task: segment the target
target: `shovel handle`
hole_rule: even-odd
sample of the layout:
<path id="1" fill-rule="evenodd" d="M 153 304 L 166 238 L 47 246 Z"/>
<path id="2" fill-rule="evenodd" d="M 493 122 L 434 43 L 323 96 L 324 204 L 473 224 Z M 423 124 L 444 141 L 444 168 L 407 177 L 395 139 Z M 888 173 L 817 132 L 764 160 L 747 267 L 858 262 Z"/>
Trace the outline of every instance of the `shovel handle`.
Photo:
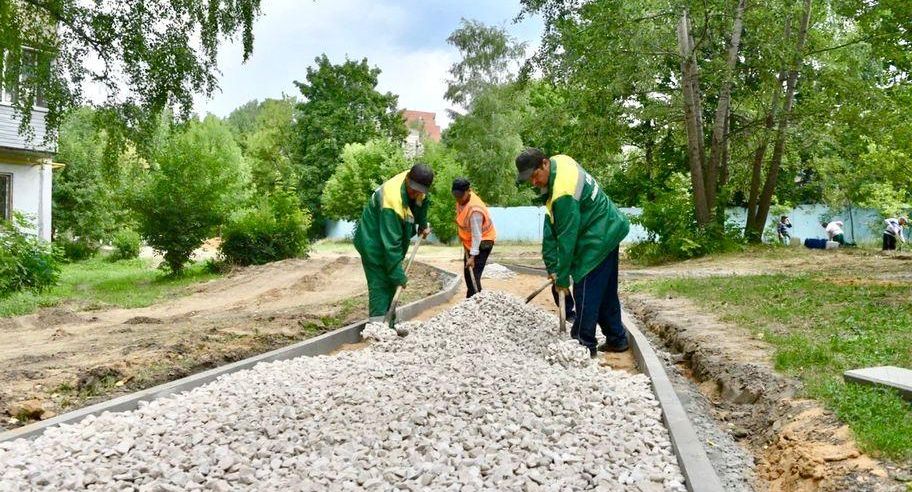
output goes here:
<path id="1" fill-rule="evenodd" d="M 390 325 L 392 321 L 403 287 L 398 285 L 389 309 L 384 319 L 385 324 Z M 422 240 L 423 236 L 419 235 L 414 247 L 413 247 L 408 261 L 405 267 L 404 272 L 407 276 L 413 263 Z"/>
<path id="2" fill-rule="evenodd" d="M 533 300 L 539 294 L 553 283 L 553 280 L 549 279 L 549 280 L 538 288 L 532 293 L 527 297 L 525 303 L 527 304 Z"/>
<path id="3" fill-rule="evenodd" d="M 559 333 L 566 333 L 566 309 L 565 311 L 566 303 L 566 293 L 562 289 L 559 293 Z"/>

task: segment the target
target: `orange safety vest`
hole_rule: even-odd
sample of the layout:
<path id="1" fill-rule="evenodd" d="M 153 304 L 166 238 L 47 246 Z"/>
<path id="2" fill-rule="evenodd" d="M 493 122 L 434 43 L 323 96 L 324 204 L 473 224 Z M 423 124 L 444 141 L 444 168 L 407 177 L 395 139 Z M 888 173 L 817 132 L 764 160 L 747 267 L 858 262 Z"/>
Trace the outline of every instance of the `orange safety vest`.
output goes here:
<path id="1" fill-rule="evenodd" d="M 493 223 L 491 219 L 486 205 L 476 193 L 472 192 L 469 200 L 464 206 L 457 203 L 456 214 L 456 221 L 458 229 L 458 235 L 466 250 L 471 249 L 472 237 L 470 218 L 474 212 L 480 212 L 483 217 L 482 225 L 481 229 L 483 241 L 494 241 L 496 238 L 496 231 Z"/>

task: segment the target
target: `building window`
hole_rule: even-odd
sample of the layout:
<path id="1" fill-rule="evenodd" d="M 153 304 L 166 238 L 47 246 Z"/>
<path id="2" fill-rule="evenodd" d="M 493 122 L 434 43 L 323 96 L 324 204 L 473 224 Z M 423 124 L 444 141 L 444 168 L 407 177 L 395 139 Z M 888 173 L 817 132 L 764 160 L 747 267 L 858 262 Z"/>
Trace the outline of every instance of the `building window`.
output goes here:
<path id="1" fill-rule="evenodd" d="M 8 221 L 12 219 L 12 174 L 0 174 L 0 219 Z"/>
<path id="2" fill-rule="evenodd" d="M 39 52 L 31 48 L 23 47 L 19 77 L 19 86 L 22 87 L 29 83 L 29 79 L 34 77 L 38 68 L 38 63 L 46 63 L 38 59 Z M 7 87 L 0 81 L 0 102 L 7 103 L 15 103 L 17 99 L 19 87 Z M 43 91 L 39 89 L 35 95 L 34 107 L 39 108 L 46 108 L 46 104 Z M 0 73 L 2 73 L 4 60 L 0 58 Z"/>

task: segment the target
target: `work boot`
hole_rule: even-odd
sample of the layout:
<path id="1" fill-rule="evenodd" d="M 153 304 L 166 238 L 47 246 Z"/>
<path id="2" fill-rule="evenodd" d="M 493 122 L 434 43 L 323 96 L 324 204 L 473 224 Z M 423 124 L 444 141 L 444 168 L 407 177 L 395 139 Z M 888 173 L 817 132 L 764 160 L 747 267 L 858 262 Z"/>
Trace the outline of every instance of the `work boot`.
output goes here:
<path id="1" fill-rule="evenodd" d="M 590 358 L 593 359 L 597 359 L 598 357 L 598 352 L 596 348 L 597 347 L 589 347 L 590 354 Z"/>
<path id="2" fill-rule="evenodd" d="M 598 351 L 605 352 L 614 352 L 616 353 L 625 352 L 629 349 L 629 345 L 626 339 L 619 345 L 612 344 L 607 341 L 602 344 L 598 347 Z"/>

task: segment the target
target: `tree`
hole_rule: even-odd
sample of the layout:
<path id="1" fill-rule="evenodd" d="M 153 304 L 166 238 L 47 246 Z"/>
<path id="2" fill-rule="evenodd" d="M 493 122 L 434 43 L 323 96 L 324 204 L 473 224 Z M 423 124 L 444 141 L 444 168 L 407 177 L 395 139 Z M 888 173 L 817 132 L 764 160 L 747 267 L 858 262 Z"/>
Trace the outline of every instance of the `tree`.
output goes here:
<path id="1" fill-rule="evenodd" d="M 333 175 L 326 184 L 322 197 L 322 208 L 328 218 L 342 220 L 355 221 L 360 218 L 363 208 L 373 192 L 387 179 L 408 168 L 402 145 L 385 139 L 374 139 L 364 144 L 358 143 L 346 145 L 343 151 L 341 162 Z"/>
<path id="2" fill-rule="evenodd" d="M 478 21 L 462 19 L 459 26 L 447 39 L 447 43 L 457 48 L 462 56 L 460 61 L 452 65 L 449 71 L 451 78 L 447 81 L 448 87 L 444 96 L 447 100 L 467 108 L 474 97 L 491 86 L 502 85 L 511 82 L 525 51 L 525 43 L 519 43 L 501 27 L 487 26 Z"/>
<path id="3" fill-rule="evenodd" d="M 147 142 L 158 123 L 158 115 L 167 108 L 176 107 L 181 118 L 189 117 L 196 94 L 210 95 L 217 87 L 217 55 L 222 38 L 241 34 L 244 61 L 253 53 L 253 21 L 260 15 L 260 0 L 220 0 L 200 1 L 151 0 L 140 2 L 105 0 L 86 2 L 71 0 L 18 0 L 0 2 L 0 43 L 6 56 L 0 67 L 0 79 L 5 87 L 18 87 L 15 106 L 23 117 L 21 129 L 27 131 L 32 109 L 40 97 L 48 108 L 46 119 L 51 135 L 71 108 L 92 102 L 85 96 L 90 83 L 102 86 L 106 94 L 104 101 L 95 105 L 104 117 L 99 120 L 107 125 L 111 144 L 122 144 L 125 137 Z"/>
<path id="4" fill-rule="evenodd" d="M 347 60 L 341 65 L 333 65 L 325 54 L 315 59 L 316 66 L 307 69 L 306 81 L 294 83 L 300 89 L 303 101 L 297 105 L 297 117 L 293 126 L 294 154 L 299 181 L 298 190 L 304 207 L 310 211 L 313 218 L 312 235 L 321 234 L 325 216 L 322 210 L 321 197 L 325 184 L 333 174 L 346 144 L 363 143 L 376 138 L 385 138 L 395 142 L 403 141 L 407 133 L 403 118 L 397 109 L 398 97 L 389 92 L 381 93 L 376 90 L 380 69 L 369 67 L 366 58 L 359 61 Z"/>
<path id="5" fill-rule="evenodd" d="M 168 267 L 173 274 L 179 274 L 195 249 L 214 233 L 216 227 L 225 223 L 231 211 L 244 204 L 247 179 L 247 170 L 240 151 L 227 126 L 214 116 L 209 116 L 201 121 L 191 121 L 186 129 L 173 135 L 163 149 L 146 182 L 140 187 L 132 204 L 139 221 L 139 231 L 149 245 L 162 254 Z"/>
<path id="6" fill-rule="evenodd" d="M 466 172 L 475 189 L 488 203 L 506 205 L 518 203 L 518 192 L 515 182 L 515 158 L 522 149 L 523 143 L 520 134 L 522 126 L 522 112 L 518 109 L 524 105 L 516 99 L 523 99 L 523 92 L 513 85 L 489 87 L 477 95 L 471 105 L 471 110 L 464 115 L 458 115 L 443 134 L 443 143 L 454 151 L 457 159 Z"/>
<path id="7" fill-rule="evenodd" d="M 285 97 L 281 99 L 267 99 L 262 102 L 251 101 L 233 111 L 226 119 L 226 123 L 231 127 L 249 165 L 253 182 L 259 193 L 270 193 L 277 189 L 293 188 L 299 179 L 293 160 L 294 155 L 293 136 L 294 108 L 296 102 L 295 98 Z"/>
<path id="8" fill-rule="evenodd" d="M 52 213 L 55 236 L 65 235 L 96 244 L 107 238 L 115 228 L 115 188 L 108 182 L 102 168 L 102 161 L 105 143 L 105 135 L 97 130 L 93 122 L 94 114 L 91 109 L 82 108 L 72 113 L 61 126 L 57 159 L 67 165 L 57 173 L 54 180 Z"/>
<path id="9" fill-rule="evenodd" d="M 428 164 L 434 170 L 435 177 L 431 193 L 431 202 L 428 213 L 428 220 L 431 228 L 437 238 L 444 243 L 448 243 L 457 237 L 457 229 L 455 219 L 455 200 L 451 192 L 453 180 L 459 177 L 465 177 L 469 175 L 456 158 L 454 151 L 439 143 L 428 141 L 425 146 L 423 155 L 415 160 Z"/>

